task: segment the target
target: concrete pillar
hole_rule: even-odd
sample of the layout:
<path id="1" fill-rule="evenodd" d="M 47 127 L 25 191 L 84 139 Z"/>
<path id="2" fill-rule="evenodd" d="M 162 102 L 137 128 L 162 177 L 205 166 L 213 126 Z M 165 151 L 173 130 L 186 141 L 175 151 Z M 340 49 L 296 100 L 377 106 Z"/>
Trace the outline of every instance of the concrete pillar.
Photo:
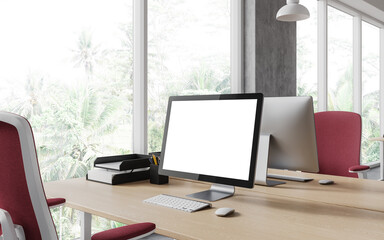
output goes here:
<path id="1" fill-rule="evenodd" d="M 290 23 L 277 21 L 275 17 L 277 12 L 282 6 L 286 4 L 286 0 L 244 0 L 244 80 L 245 92 L 260 92 L 267 96 L 296 96 L 296 22 Z"/>

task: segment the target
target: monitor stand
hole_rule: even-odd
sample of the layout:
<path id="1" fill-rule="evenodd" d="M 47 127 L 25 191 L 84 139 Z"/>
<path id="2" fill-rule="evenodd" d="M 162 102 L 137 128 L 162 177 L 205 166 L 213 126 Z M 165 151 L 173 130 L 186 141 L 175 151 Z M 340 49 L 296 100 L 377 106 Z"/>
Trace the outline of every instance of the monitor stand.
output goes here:
<path id="1" fill-rule="evenodd" d="M 256 166 L 255 180 L 255 184 L 269 186 L 273 186 L 281 184 L 282 184 L 286 183 L 281 181 L 268 180 L 267 177 L 270 178 L 274 178 L 284 180 L 288 180 L 292 181 L 303 182 L 312 181 L 313 179 L 314 178 L 309 178 L 303 177 L 293 176 L 274 174 L 267 174 L 268 168 L 269 150 L 270 138 L 270 134 L 266 134 L 268 135 L 260 135 L 258 154 Z"/>
<path id="2" fill-rule="evenodd" d="M 268 180 L 267 178 L 268 164 L 269 152 L 270 138 L 271 134 L 266 134 L 268 135 L 260 135 L 258 152 L 256 164 L 255 179 L 255 184 L 259 185 L 270 186 L 274 186 L 286 183 L 281 181 Z"/>
<path id="3" fill-rule="evenodd" d="M 187 195 L 189 197 L 205 200 L 210 201 L 215 201 L 232 196 L 234 195 L 235 191 L 235 187 L 233 186 L 218 184 L 212 184 L 210 190 L 208 190 L 191 194 Z"/>

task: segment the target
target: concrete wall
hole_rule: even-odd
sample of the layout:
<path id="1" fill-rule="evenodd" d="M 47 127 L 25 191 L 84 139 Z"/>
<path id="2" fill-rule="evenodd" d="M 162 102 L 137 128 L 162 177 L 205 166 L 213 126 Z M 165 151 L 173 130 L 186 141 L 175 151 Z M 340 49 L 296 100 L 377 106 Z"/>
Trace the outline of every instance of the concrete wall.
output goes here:
<path id="1" fill-rule="evenodd" d="M 266 96 L 292 96 L 296 95 L 296 24 L 277 21 L 275 17 L 277 12 L 286 2 L 285 0 L 245 0 L 244 17 L 244 80 L 245 92 L 262 92 Z"/>

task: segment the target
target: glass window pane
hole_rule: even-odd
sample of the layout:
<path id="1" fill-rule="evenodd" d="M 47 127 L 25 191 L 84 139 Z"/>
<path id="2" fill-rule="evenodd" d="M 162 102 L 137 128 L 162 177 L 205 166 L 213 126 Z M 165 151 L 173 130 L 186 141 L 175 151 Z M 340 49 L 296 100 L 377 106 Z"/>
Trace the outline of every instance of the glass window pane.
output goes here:
<path id="1" fill-rule="evenodd" d="M 131 151 L 132 81 L 132 0 L 107 1 L 103 0 L 70 0 L 62 2 L 43 0 L 34 1 L 2 1 L 0 5 L 0 27 L 2 34 L 0 41 L 0 59 L 2 86 L 0 90 L 0 109 L 17 113 L 27 117 L 31 123 L 34 131 L 43 181 L 47 181 L 77 177 L 83 177 L 91 166 L 96 156 L 127 153 Z"/>
<path id="2" fill-rule="evenodd" d="M 48 181 L 76 177 L 84 177 L 96 156 L 111 155 L 131 152 L 132 84 L 132 0 L 73 0 L 61 1 L 39 0 L 0 1 L 0 27 L 1 31 L 0 46 L 0 77 L 1 81 L 0 96 L 0 109 L 24 115 L 30 121 L 33 129 L 42 177 L 44 181 Z M 78 222 L 77 212 L 65 207 L 62 215 L 57 209 L 52 212 L 56 224 L 62 224 L 59 229 L 64 239 L 74 239 L 80 237 L 80 226 Z M 111 228 L 111 221 L 94 218 L 92 222 L 95 232 Z"/>
<path id="3" fill-rule="evenodd" d="M 352 87 L 353 83 L 353 17 L 347 14 L 329 6 L 328 9 L 328 110 L 353 111 L 353 89 Z"/>
<path id="4" fill-rule="evenodd" d="M 378 142 L 370 141 L 367 139 L 380 136 L 380 108 L 379 110 L 380 102 L 380 97 L 379 93 L 380 87 L 380 59 L 379 55 L 380 49 L 380 29 L 363 21 L 362 26 L 362 120 L 363 124 L 362 139 L 362 162 L 366 163 L 380 160 L 380 150 Z"/>
<path id="5" fill-rule="evenodd" d="M 302 1 L 302 3 L 310 12 L 310 18 L 304 21 L 298 21 L 297 24 L 297 96 L 312 96 L 314 101 L 314 110 L 317 111 L 317 1 L 315 0 Z"/>
<path id="6" fill-rule="evenodd" d="M 224 93 L 230 93 L 230 13 L 228 0 L 148 0 L 148 146 L 148 151 L 160 151 L 167 104 L 169 95 L 190 95 Z"/>

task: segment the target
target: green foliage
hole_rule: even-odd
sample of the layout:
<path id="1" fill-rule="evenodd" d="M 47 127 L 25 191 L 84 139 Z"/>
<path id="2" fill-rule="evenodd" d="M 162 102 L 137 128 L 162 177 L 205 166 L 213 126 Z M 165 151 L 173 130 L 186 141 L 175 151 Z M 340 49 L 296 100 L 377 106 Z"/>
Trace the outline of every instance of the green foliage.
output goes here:
<path id="1" fill-rule="evenodd" d="M 317 109 L 317 83 L 316 79 L 317 75 L 316 70 L 316 58 L 317 60 L 316 51 L 314 48 L 316 45 L 316 36 L 314 36 L 310 30 L 317 27 L 316 19 L 312 19 L 305 22 L 297 22 L 297 43 L 296 47 L 297 61 L 297 71 L 296 96 L 312 96 L 314 102 L 314 106 L 315 112 Z M 306 4 L 311 5 L 310 12 L 316 15 L 317 8 L 311 3 Z"/>
<path id="2" fill-rule="evenodd" d="M 362 124 L 363 128 L 362 133 L 362 159 L 364 163 L 379 161 L 380 157 L 380 146 L 378 142 L 368 140 L 371 138 L 380 136 L 380 127 L 379 122 L 380 116 L 379 107 L 379 103 L 378 99 L 380 99 L 379 90 L 372 92 L 363 96 L 363 101 Z"/>
<path id="3" fill-rule="evenodd" d="M 361 159 L 362 163 L 365 163 L 377 161 L 380 157 L 379 143 L 368 139 L 380 136 L 379 111 L 379 57 L 378 53 L 372 50 L 372 46 L 367 46 L 367 35 L 363 42 L 366 41 L 365 45 L 363 44 L 362 88 L 363 92 L 362 101 L 362 128 Z M 349 37 L 330 34 L 328 42 L 328 50 L 331 57 L 328 61 L 329 66 L 328 85 L 328 110 L 345 111 L 353 111 L 353 67 L 351 61 L 352 57 L 352 43 Z M 297 60 L 297 95 L 302 96 L 308 95 L 313 96 L 315 108 L 316 109 L 317 94 L 316 71 L 316 36 L 311 33 L 311 29 L 316 28 L 317 23 L 316 19 L 298 23 Z M 352 23 L 350 17 L 344 14 L 339 14 L 338 10 L 330 7 L 329 21 L 339 25 Z M 316 4 L 313 4 L 312 10 L 316 11 Z"/>
<path id="4" fill-rule="evenodd" d="M 75 239 L 80 235 L 80 220 L 79 216 L 80 212 L 76 210 L 69 208 L 64 207 L 61 209 L 59 207 L 51 209 L 51 214 L 55 224 L 56 230 L 59 236 L 62 236 L 62 239 L 66 240 L 70 240 Z M 125 224 L 113 221 L 100 217 L 93 215 L 92 218 L 92 234 L 114 228 L 125 226 Z"/>
<path id="5" fill-rule="evenodd" d="M 215 71 L 211 68 L 203 64 L 197 68 L 191 69 L 186 78 L 186 81 L 180 82 L 176 84 L 171 84 L 164 82 L 161 84 L 165 87 L 156 98 L 158 102 L 149 102 L 149 127 L 148 131 L 149 139 L 148 146 L 149 152 L 161 151 L 162 142 L 165 120 L 166 109 L 168 97 L 174 95 L 200 95 L 207 94 L 230 93 L 230 74 L 222 76 L 220 71 L 225 72 L 224 70 Z"/>
<path id="6" fill-rule="evenodd" d="M 39 139 L 45 145 L 38 145 L 39 152 L 42 156 L 47 158 L 47 160 L 42 159 L 41 164 L 43 179 L 47 181 L 77 177 L 84 177 L 87 172 L 91 167 L 94 160 L 97 154 L 107 147 L 100 144 L 100 137 L 109 135 L 116 130 L 116 122 L 114 122 L 118 107 L 121 103 L 118 99 L 112 97 L 106 101 L 102 101 L 100 90 L 98 91 L 91 89 L 79 89 L 67 88 L 63 86 L 58 93 L 56 86 L 51 92 L 54 96 L 55 104 L 46 103 L 47 108 L 44 109 L 42 116 L 35 116 L 36 119 L 45 118 L 47 121 L 33 121 L 33 125 L 40 122 L 45 125 L 36 127 L 39 131 Z M 48 131 L 48 129 L 56 129 L 56 131 Z"/>
<path id="7" fill-rule="evenodd" d="M 150 123 L 148 128 L 149 133 L 148 133 L 150 137 L 148 142 L 149 148 L 150 149 L 149 152 L 154 152 L 159 151 L 160 153 L 162 146 L 162 140 L 164 128 L 164 124 L 161 124 L 153 121 L 151 122 Z"/>
<path id="8" fill-rule="evenodd" d="M 194 41 L 200 42 L 197 36 L 191 36 L 191 39 L 186 39 L 179 37 L 184 34 L 185 29 L 198 27 L 209 34 L 217 34 L 217 29 L 227 29 L 229 25 L 229 8 L 226 2 L 219 0 L 210 1 L 210 5 L 214 5 L 214 8 L 207 8 L 198 10 L 205 17 L 201 18 L 191 13 L 192 10 L 185 6 L 198 6 L 207 2 L 201 1 L 195 4 L 193 1 L 177 0 L 153 0 L 149 7 L 149 13 L 152 14 L 148 21 L 148 68 L 148 151 L 158 151 L 161 149 L 163 130 L 163 126 L 165 122 L 166 110 L 169 96 L 182 95 L 193 95 L 226 93 L 230 93 L 230 80 L 229 57 L 216 54 L 202 54 L 193 52 Z"/>
<path id="9" fill-rule="evenodd" d="M 187 81 L 186 86 L 184 86 L 182 93 L 184 95 L 214 94 L 221 93 L 230 93 L 230 79 L 229 75 L 225 76 L 224 75 L 224 79 L 219 78 L 222 76 L 216 76 L 220 73 L 215 71 L 207 65 L 202 65 L 197 68 L 192 69 Z"/>
<path id="10" fill-rule="evenodd" d="M 101 42 L 97 43 L 91 30 L 82 30 L 74 40 L 66 61 L 70 61 L 74 72 L 83 71 L 73 79 L 63 79 L 55 74 L 51 75 L 41 70 L 27 73 L 21 90 L 9 95 L 1 109 L 24 115 L 31 122 L 35 137 L 41 173 L 44 182 L 85 176 L 88 170 L 92 168 L 94 159 L 98 156 L 113 154 L 123 154 L 130 153 L 130 141 L 120 139 L 124 132 L 131 127 L 133 88 L 133 56 L 132 52 L 133 44 L 132 19 L 119 25 L 121 32 L 116 35 L 120 42 L 120 47 L 110 49 Z M 168 97 L 172 95 L 191 94 L 230 93 L 230 77 L 226 59 L 218 61 L 221 57 L 215 56 L 208 59 L 201 59 L 189 69 L 176 76 L 167 68 L 167 51 L 166 40 L 170 39 L 175 29 L 183 28 L 185 22 L 178 20 L 174 13 L 183 15 L 189 11 L 183 7 L 184 1 L 153 0 L 150 5 L 157 10 L 158 17 L 150 19 L 151 37 L 149 41 L 150 49 L 156 49 L 148 53 L 148 65 L 153 71 L 149 72 L 149 104 L 148 117 L 149 151 L 160 151 Z M 63 239 L 74 239 L 79 232 L 77 211 L 64 207 L 61 217 L 58 209 L 52 210 L 53 217 L 59 231 L 63 232 Z M 93 217 L 93 231 L 99 231 L 123 225 L 103 218 Z M 228 10 L 225 5 L 220 5 L 220 11 Z M 200 21 L 196 18 L 189 17 L 189 22 Z M 178 51 L 183 51 L 184 46 L 178 46 Z M 214 9 L 211 17 L 214 22 Z M 215 65 L 207 65 L 212 61 Z M 209 25 L 211 31 L 214 26 Z"/>
<path id="11" fill-rule="evenodd" d="M 353 103 L 352 99 L 353 87 L 353 76 L 352 65 L 350 65 L 345 71 L 343 75 L 338 80 L 334 79 L 329 79 L 329 81 L 337 81 L 337 83 L 336 87 L 333 91 L 329 89 L 328 98 L 328 110 L 333 111 L 331 110 L 338 111 L 353 111 Z"/>
<path id="12" fill-rule="evenodd" d="M 130 126 L 132 109 L 132 70 L 132 66 L 126 66 L 127 62 L 132 64 L 131 49 L 124 49 L 124 51 L 106 49 L 102 50 L 101 46 L 94 47 L 92 35 L 86 32 L 82 32 L 77 43 L 78 49 L 73 51 L 74 55 L 75 66 L 84 69 L 85 76 L 75 84 L 70 85 L 54 76 L 43 77 L 43 73 L 29 73 L 26 77 L 22 91 L 16 91 L 17 95 L 10 96 L 5 102 L 8 104 L 1 108 L 28 117 L 33 128 L 41 173 L 43 181 L 51 181 L 82 177 L 92 168 L 94 160 L 97 156 L 111 154 L 122 154 L 130 152 L 130 142 L 125 143 L 126 147 L 115 146 L 109 142 L 117 132 L 119 126 Z M 74 239 L 80 229 L 74 226 L 79 224 L 76 212 L 69 208 L 64 208 L 61 218 L 58 210 L 53 210 L 53 216 L 56 223 L 60 223 L 65 239 Z M 120 224 L 108 220 L 96 218 L 94 222 L 95 230 L 101 230 L 115 226 Z M 97 53 L 103 51 L 102 55 Z"/>
<path id="13" fill-rule="evenodd" d="M 363 95 L 362 104 L 363 102 L 362 111 L 362 132 L 361 155 L 361 160 L 363 164 L 366 163 L 378 161 L 380 158 L 380 151 L 379 144 L 380 143 L 368 140 L 371 138 L 380 136 L 379 114 L 379 90 Z M 353 111 L 352 90 L 353 92 L 352 70 L 352 66 L 349 66 L 345 71 L 341 78 L 337 80 L 337 86 L 333 91 L 329 91 L 328 98 L 328 109 L 336 111 Z M 317 93 L 304 82 L 298 82 L 298 95 L 302 96 L 308 95 L 312 96 Z"/>

